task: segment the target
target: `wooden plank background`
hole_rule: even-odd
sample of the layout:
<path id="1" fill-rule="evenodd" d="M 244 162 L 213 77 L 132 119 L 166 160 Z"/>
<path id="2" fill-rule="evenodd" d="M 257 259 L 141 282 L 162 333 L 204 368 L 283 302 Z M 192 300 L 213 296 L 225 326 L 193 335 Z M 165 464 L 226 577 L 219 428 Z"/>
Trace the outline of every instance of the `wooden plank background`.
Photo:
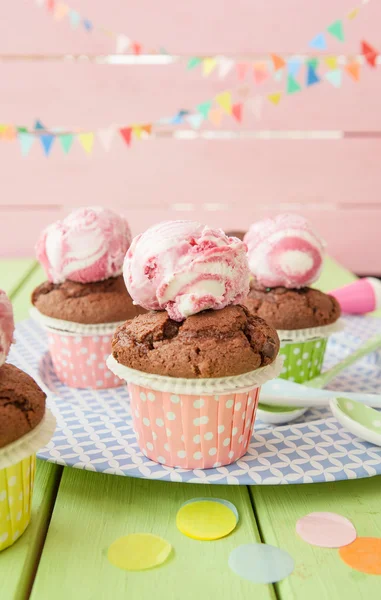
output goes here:
<path id="1" fill-rule="evenodd" d="M 345 75 L 340 90 L 325 82 L 284 98 L 278 107 L 265 103 L 260 121 L 247 110 L 242 126 L 225 116 L 219 131 L 243 136 L 230 139 L 155 139 L 133 143 L 130 150 L 117 138 L 107 154 L 97 140 L 90 158 L 76 142 L 68 156 L 64 155 L 57 141 L 48 159 L 37 141 L 26 159 L 22 157 L 17 142 L 0 141 L 1 186 L 0 203 L 0 256 L 30 256 L 41 227 L 83 204 L 101 204 L 114 207 L 129 216 L 134 234 L 163 218 L 195 218 L 227 228 L 244 229 L 250 221 L 285 210 L 304 213 L 328 240 L 330 254 L 356 273 L 381 274 L 379 231 L 381 216 L 379 155 L 381 151 L 380 69 L 363 68 L 359 84 Z M 337 0 L 306 4 L 303 0 L 241 0 L 234 3 L 196 0 L 187 6 L 168 0 L 155 4 L 145 0 L 133 5 L 116 0 L 98 4 L 88 0 L 73 0 L 69 6 L 94 23 L 124 34 L 142 43 L 147 52 L 163 47 L 182 58 L 172 65 L 108 65 L 82 61 L 52 60 L 53 55 L 91 55 L 115 53 L 115 42 L 103 34 L 72 30 L 67 18 L 58 22 L 44 9 L 37 8 L 34 0 L 15 0 L 3 7 L 0 23 L 0 122 L 31 126 L 38 117 L 47 125 L 94 130 L 114 124 L 151 121 L 174 114 L 180 107 L 190 109 L 227 88 L 242 86 L 233 72 L 221 81 L 216 74 L 203 79 L 200 68 L 190 72 L 184 67 L 189 56 L 221 53 L 227 56 L 264 57 L 272 52 L 293 54 L 309 52 L 308 41 L 335 20 L 343 17 L 354 7 L 351 0 Z M 363 37 L 381 50 L 380 22 L 381 4 L 375 0 L 362 7 L 355 21 L 345 21 L 346 42 L 341 44 L 330 35 L 326 54 L 339 53 L 349 57 L 358 53 Z M 252 94 L 284 89 L 284 83 L 271 82 L 256 87 L 250 74 L 245 81 Z M 298 132 L 295 139 L 255 139 L 262 131 L 272 131 L 275 138 Z M 307 132 L 314 132 L 311 139 L 303 139 Z"/>

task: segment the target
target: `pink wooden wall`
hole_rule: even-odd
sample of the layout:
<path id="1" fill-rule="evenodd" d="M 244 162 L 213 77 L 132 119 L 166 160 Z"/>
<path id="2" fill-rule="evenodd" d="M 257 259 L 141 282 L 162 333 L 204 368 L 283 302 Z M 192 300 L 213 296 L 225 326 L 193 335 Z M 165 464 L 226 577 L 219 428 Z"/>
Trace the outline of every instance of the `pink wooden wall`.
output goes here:
<path id="1" fill-rule="evenodd" d="M 57 143 L 47 159 L 36 142 L 27 158 L 22 158 L 18 143 L 0 141 L 0 252 L 2 256 L 30 255 L 40 228 L 68 212 L 73 207 L 92 203 L 112 206 L 128 215 L 134 234 L 158 220 L 169 218 L 195 218 L 227 228 L 243 229 L 253 220 L 285 210 L 306 214 L 328 241 L 331 254 L 357 273 L 381 273 L 381 138 L 373 135 L 381 130 L 381 66 L 374 70 L 363 67 L 359 84 L 346 77 L 340 90 L 323 83 L 284 99 L 277 108 L 266 103 L 259 121 L 248 111 L 241 126 L 228 117 L 222 122 L 221 130 L 241 132 L 278 131 L 348 132 L 339 139 L 257 139 L 246 137 L 235 139 L 157 139 L 133 144 L 128 150 L 119 138 L 107 154 L 96 140 L 91 158 L 77 144 L 66 157 Z M 179 108 L 192 108 L 223 90 L 240 84 L 234 73 L 220 81 L 215 74 L 202 79 L 199 68 L 189 72 L 181 62 L 169 65 L 109 65 L 51 60 L 52 55 L 79 54 L 114 54 L 115 44 L 104 35 L 72 30 L 67 20 L 58 23 L 32 0 L 14 0 L 4 5 L 0 22 L 0 122 L 30 125 L 39 117 L 46 125 L 98 129 L 113 124 L 150 121 L 175 113 Z M 343 17 L 353 6 L 352 0 L 323 0 L 314 3 L 303 0 L 219 0 L 183 2 L 142 0 L 138 2 L 71 0 L 71 7 L 98 24 L 133 37 L 149 48 L 165 47 L 168 52 L 182 56 L 219 54 L 257 58 L 270 52 L 295 54 L 308 52 L 308 41 L 334 20 Z M 357 54 L 363 37 L 381 50 L 381 3 L 373 0 L 346 29 L 347 39 L 344 45 L 331 38 L 328 53 Z M 260 94 L 279 88 L 279 84 L 270 83 L 257 88 Z M 248 79 L 252 94 L 256 86 Z"/>

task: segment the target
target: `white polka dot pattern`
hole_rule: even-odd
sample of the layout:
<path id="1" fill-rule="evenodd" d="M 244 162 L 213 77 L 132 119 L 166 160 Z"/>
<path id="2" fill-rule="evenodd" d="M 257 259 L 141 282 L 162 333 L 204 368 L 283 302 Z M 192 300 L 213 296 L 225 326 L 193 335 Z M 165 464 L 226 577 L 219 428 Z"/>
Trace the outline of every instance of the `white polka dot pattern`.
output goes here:
<path id="1" fill-rule="evenodd" d="M 280 355 L 284 356 L 284 364 L 280 376 L 281 378 L 290 380 L 298 383 L 302 383 L 320 375 L 322 368 L 327 342 L 327 339 L 323 338 L 318 340 L 285 344 L 281 344 Z"/>

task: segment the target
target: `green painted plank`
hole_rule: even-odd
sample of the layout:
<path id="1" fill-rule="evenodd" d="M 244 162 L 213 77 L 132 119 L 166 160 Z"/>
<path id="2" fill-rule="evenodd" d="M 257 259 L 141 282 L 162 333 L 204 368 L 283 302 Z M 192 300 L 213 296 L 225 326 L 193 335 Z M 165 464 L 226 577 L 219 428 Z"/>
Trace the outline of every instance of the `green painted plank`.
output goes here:
<path id="1" fill-rule="evenodd" d="M 254 486 L 250 488 L 254 502 L 259 525 L 264 541 L 284 549 L 294 557 L 296 564 L 295 573 L 275 586 L 281 600 L 302 599 L 314 600 L 344 598 L 348 600 L 367 600 L 380 597 L 381 581 L 380 577 L 367 575 L 352 570 L 341 561 L 337 550 L 314 547 L 302 541 L 294 530 L 297 519 L 313 511 L 327 511 L 336 512 L 350 519 L 356 527 L 359 536 L 381 537 L 381 511 L 380 507 L 381 487 L 381 477 L 375 477 L 370 479 L 318 484 L 274 486 Z"/>
<path id="2" fill-rule="evenodd" d="M 27 530 L 17 543 L 0 554 L 0 599 L 5 600 L 23 600 L 28 597 L 45 537 L 57 490 L 58 483 L 62 472 L 62 467 L 38 461 L 35 486 L 33 498 L 31 523 Z M 28 259 L 0 260 L 0 287 L 6 290 L 14 304 L 16 319 L 26 317 L 29 308 L 31 287 L 37 284 L 36 260 Z"/>
<path id="3" fill-rule="evenodd" d="M 258 534 L 247 488 L 238 486 L 204 486 L 143 480 L 65 469 L 62 479 L 48 534 L 30 599 L 79 600 L 153 600 L 203 600 L 215 598 L 230 600 L 235 599 L 276 599 L 272 586 L 256 586 L 235 576 L 228 567 L 228 558 L 231 550 L 240 544 L 259 540 Z M 221 497 L 235 503 L 240 515 L 240 523 L 237 529 L 225 539 L 209 542 L 192 540 L 180 534 L 175 525 L 176 512 L 184 501 L 199 496 Z M 174 552 L 169 562 L 159 568 L 143 572 L 126 572 L 113 567 L 107 560 L 107 548 L 116 538 L 134 532 L 149 532 L 162 536 L 173 545 Z"/>
<path id="4" fill-rule="evenodd" d="M 5 600 L 21 600 L 28 598 L 37 566 L 37 561 L 40 554 L 48 526 L 51 513 L 62 468 L 56 465 L 37 461 L 37 468 L 35 486 L 33 497 L 31 524 L 18 542 L 0 554 L 0 599 Z"/>

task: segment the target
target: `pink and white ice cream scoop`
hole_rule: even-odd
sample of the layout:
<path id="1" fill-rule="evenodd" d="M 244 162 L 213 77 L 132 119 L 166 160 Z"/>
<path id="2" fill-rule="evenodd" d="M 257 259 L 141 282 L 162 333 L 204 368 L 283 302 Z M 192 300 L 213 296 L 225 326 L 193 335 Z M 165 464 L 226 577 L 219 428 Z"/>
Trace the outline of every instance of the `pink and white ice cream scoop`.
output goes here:
<path id="1" fill-rule="evenodd" d="M 100 207 L 85 207 L 74 211 L 64 219 L 49 226 L 44 230 L 36 246 L 37 257 L 46 272 L 48 279 L 54 283 L 61 283 L 67 280 L 83 283 L 101 281 L 111 277 L 116 277 L 122 273 L 124 257 L 131 242 L 131 234 L 127 220 L 111 210 Z"/>
<path id="2" fill-rule="evenodd" d="M 8 355 L 13 339 L 14 327 L 14 321 L 12 304 L 4 291 L 0 290 L 0 367 L 4 364 Z"/>
<path id="3" fill-rule="evenodd" d="M 249 290 L 249 271 L 246 254 L 246 245 L 236 238 L 226 236 L 222 230 L 209 228 L 197 222 L 189 221 L 170 221 L 155 225 L 134 239 L 127 253 L 124 264 L 124 277 L 127 288 L 135 303 L 147 309 L 158 310 L 166 310 L 171 318 L 180 322 L 188 316 L 207 309 L 221 309 L 231 304 L 238 304 L 244 300 Z"/>
<path id="4" fill-rule="evenodd" d="M 325 243 L 313 230 L 306 219 L 300 216 L 284 214 L 272 219 L 266 219 L 256 223 L 251 226 L 244 239 L 248 247 L 248 258 L 250 270 L 260 284 L 266 287 L 273 287 L 282 286 L 288 288 L 300 288 L 309 285 L 318 279 L 322 267 Z"/>

